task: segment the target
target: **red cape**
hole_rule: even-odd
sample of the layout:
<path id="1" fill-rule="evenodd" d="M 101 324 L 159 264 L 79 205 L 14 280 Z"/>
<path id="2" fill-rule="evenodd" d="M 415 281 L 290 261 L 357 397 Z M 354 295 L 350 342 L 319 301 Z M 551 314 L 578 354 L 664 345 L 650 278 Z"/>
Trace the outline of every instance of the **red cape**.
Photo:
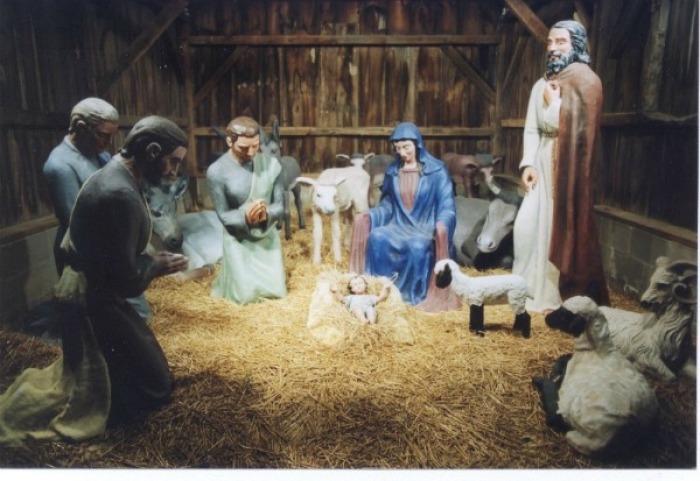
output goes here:
<path id="1" fill-rule="evenodd" d="M 554 201 L 552 235 L 549 254 L 550 260 L 560 271 L 559 289 L 563 299 L 576 295 L 587 295 L 602 305 L 610 305 L 603 269 L 598 234 L 593 211 L 595 179 L 596 144 L 602 108 L 602 87 L 600 79 L 586 64 L 575 63 L 566 67 L 557 77 L 561 88 L 562 102 L 560 113 L 559 128 L 554 164 Z"/>

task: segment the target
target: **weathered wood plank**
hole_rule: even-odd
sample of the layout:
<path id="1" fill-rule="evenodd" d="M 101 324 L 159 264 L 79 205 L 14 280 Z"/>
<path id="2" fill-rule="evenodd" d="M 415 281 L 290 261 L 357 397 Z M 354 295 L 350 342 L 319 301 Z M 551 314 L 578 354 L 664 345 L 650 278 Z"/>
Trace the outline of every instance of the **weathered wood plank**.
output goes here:
<path id="1" fill-rule="evenodd" d="M 245 50 L 245 47 L 237 47 L 232 53 L 217 69 L 211 76 L 194 95 L 192 100 L 195 107 L 208 95 L 209 95 L 222 79 L 236 64 Z M 187 44 L 182 47 L 185 48 L 190 48 Z"/>
<path id="2" fill-rule="evenodd" d="M 412 46 L 472 45 L 486 45 L 498 43 L 498 35 L 348 35 L 344 36 L 326 35 L 239 35 L 230 36 L 199 35 L 190 37 L 189 45 L 201 47 L 239 45 L 258 46 L 310 46 L 314 47 L 361 46 L 383 46 L 387 47 Z"/>
<path id="3" fill-rule="evenodd" d="M 109 73 L 98 82 L 97 86 L 99 95 L 103 96 L 106 92 L 122 74 L 126 70 L 143 56 L 160 36 L 185 9 L 189 0 L 174 0 L 162 9 L 147 29 L 143 31 L 123 54 L 118 63 Z"/>
<path id="4" fill-rule="evenodd" d="M 496 93 L 495 90 L 484 78 L 472 64 L 469 60 L 462 56 L 462 54 L 453 46 L 442 47 L 442 51 L 452 60 L 461 73 L 468 77 L 477 88 L 489 101 L 494 102 Z"/>
<path id="5" fill-rule="evenodd" d="M 605 205 L 595 205 L 594 210 L 600 215 L 617 220 L 619 220 L 629 225 L 640 228 L 663 238 L 674 241 L 692 248 L 697 248 L 697 233 L 687 229 L 683 228 L 664 222 L 617 208 Z"/>
<path id="6" fill-rule="evenodd" d="M 359 127 L 327 127 L 296 126 L 292 127 L 280 127 L 280 136 L 297 137 L 342 136 L 375 137 L 387 137 L 393 131 L 394 127 L 371 126 Z M 488 137 L 492 136 L 494 132 L 494 128 L 490 127 L 447 127 L 421 126 L 421 132 L 424 137 Z M 216 131 L 210 127 L 194 127 L 193 131 L 197 137 L 212 137 L 217 136 Z"/>
<path id="7" fill-rule="evenodd" d="M 505 2 L 518 19 L 519 19 L 528 31 L 541 43 L 545 43 L 547 38 L 549 29 L 530 8 L 523 0 L 505 0 Z"/>
<path id="8" fill-rule="evenodd" d="M 640 126 L 681 126 L 692 127 L 698 125 L 698 115 L 696 114 L 680 117 L 670 115 L 660 112 L 622 112 L 618 113 L 603 113 L 601 119 L 601 126 L 607 127 Z M 524 128 L 525 118 L 506 118 L 499 121 L 502 128 Z"/>

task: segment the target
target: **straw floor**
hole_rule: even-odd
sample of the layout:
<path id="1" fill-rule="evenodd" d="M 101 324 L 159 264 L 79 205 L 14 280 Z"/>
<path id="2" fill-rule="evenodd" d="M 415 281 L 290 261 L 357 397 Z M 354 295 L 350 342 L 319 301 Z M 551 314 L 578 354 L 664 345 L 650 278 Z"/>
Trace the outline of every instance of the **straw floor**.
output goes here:
<path id="1" fill-rule="evenodd" d="M 572 451 L 562 435 L 546 427 L 539 397 L 531 384 L 531 377 L 547 373 L 554 359 L 572 349 L 572 338 L 546 328 L 542 315 L 533 314 L 533 334 L 529 340 L 511 332 L 512 316 L 507 306 L 486 307 L 486 336 L 480 339 L 468 331 L 468 308 L 444 314 L 427 314 L 409 306 L 405 314 L 413 335 L 413 343 L 397 342 L 380 328 L 353 326 L 341 343 L 331 346 L 319 342 L 305 325 L 318 274 L 342 271 L 346 264 L 335 266 L 326 248 L 323 265 L 316 267 L 310 263 L 311 231 L 295 231 L 292 241 L 284 241 L 289 297 L 243 307 L 208 297 L 212 278 L 180 284 L 172 279 L 159 279 L 146 291 L 155 313 L 152 325 L 170 362 L 175 385 L 172 403 L 138 423 L 107 431 L 103 438 L 76 444 L 58 443 L 0 450 L 0 467 L 62 467 L 373 468 L 685 468 L 696 467 L 696 386 L 688 379 L 667 385 L 653 383 L 663 410 L 658 431 L 640 452 L 623 461 L 597 461 Z M 0 391 L 4 390 L 24 367 L 48 365 L 60 352 L 55 346 L 17 334 L 0 332 Z M 615 305 L 635 310 L 634 302 L 615 294 Z"/>

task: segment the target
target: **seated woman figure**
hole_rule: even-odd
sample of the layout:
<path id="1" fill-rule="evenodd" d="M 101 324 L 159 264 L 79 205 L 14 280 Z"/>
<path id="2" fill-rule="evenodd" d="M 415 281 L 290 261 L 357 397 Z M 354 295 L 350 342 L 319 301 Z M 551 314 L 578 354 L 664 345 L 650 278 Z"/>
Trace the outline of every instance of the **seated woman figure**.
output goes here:
<path id="1" fill-rule="evenodd" d="M 456 222 L 455 204 L 451 180 L 443 162 L 435 158 L 426 150 L 420 131 L 413 123 L 405 122 L 398 125 L 388 139 L 394 146 L 396 160 L 386 168 L 380 203 L 367 213 L 358 217 L 354 223 L 350 259 L 350 271 L 385 277 L 399 276 L 395 282 L 405 302 L 431 312 L 443 311 L 457 308 L 461 305 L 459 298 L 448 289 L 435 288 L 432 270 L 436 261 L 451 256 L 452 238 Z"/>

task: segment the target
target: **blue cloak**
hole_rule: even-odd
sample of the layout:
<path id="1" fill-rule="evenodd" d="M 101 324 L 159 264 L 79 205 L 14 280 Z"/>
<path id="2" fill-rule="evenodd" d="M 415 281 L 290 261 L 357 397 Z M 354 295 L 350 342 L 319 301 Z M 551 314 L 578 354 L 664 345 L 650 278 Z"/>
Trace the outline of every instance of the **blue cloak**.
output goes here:
<path id="1" fill-rule="evenodd" d="M 455 206 L 452 182 L 443 162 L 430 155 L 425 148 L 421 134 L 414 124 L 406 122 L 398 125 L 389 138 L 390 143 L 400 140 L 415 140 L 417 147 L 417 157 L 421 167 L 421 172 L 415 196 L 413 209 L 409 212 L 404 205 L 399 192 L 399 169 L 401 162 L 398 154 L 395 161 L 386 168 L 380 203 L 370 211 L 370 233 L 367 243 L 365 271 L 371 275 L 391 277 L 395 273 L 399 274 L 395 284 L 400 291 L 404 301 L 414 305 L 425 299 L 431 274 L 435 261 L 435 229 L 437 221 L 442 221 L 447 230 L 450 257 L 454 258 L 452 240 L 456 222 Z"/>

